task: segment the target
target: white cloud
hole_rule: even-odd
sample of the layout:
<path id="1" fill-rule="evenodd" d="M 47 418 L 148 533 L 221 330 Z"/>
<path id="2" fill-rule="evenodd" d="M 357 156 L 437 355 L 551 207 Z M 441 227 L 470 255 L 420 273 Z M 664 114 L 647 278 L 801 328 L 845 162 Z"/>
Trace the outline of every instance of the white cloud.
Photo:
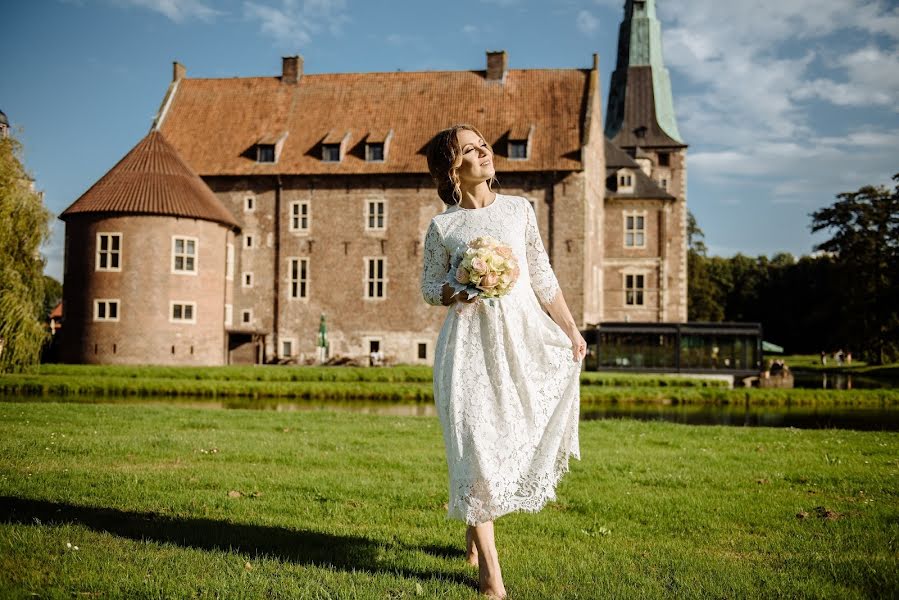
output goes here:
<path id="1" fill-rule="evenodd" d="M 816 98 L 841 106 L 891 106 L 899 110 L 896 100 L 899 95 L 899 51 L 887 52 L 873 46 L 868 46 L 845 55 L 836 64 L 846 72 L 846 81 L 837 81 L 827 78 L 817 78 L 806 82 L 794 92 L 794 98 L 801 100 Z"/>
<path id="2" fill-rule="evenodd" d="M 756 146 L 692 153 L 688 158 L 691 177 L 700 178 L 709 183 L 729 187 L 749 185 L 763 181 L 768 188 L 758 200 L 776 203 L 803 203 L 811 206 L 829 203 L 837 192 L 853 190 L 868 184 L 887 184 L 889 176 L 899 169 L 893 153 L 886 150 L 899 147 L 899 128 L 876 131 L 869 128 L 852 130 L 846 136 L 810 136 L 800 141 L 783 141 L 762 143 Z"/>
<path id="3" fill-rule="evenodd" d="M 121 4 L 142 7 L 162 14 L 176 23 L 181 23 L 193 19 L 197 19 L 208 22 L 223 14 L 221 11 L 217 10 L 200 0 L 116 0 Z"/>
<path id="4" fill-rule="evenodd" d="M 899 10 L 871 0 L 791 0 L 787 2 L 710 3 L 704 0 L 669 0 L 658 5 L 663 24 L 665 60 L 681 90 L 674 92 L 681 134 L 693 146 L 689 156 L 691 178 L 739 192 L 746 197 L 777 203 L 825 204 L 839 191 L 855 189 L 869 183 L 881 183 L 898 169 L 892 149 L 899 148 L 899 126 L 889 116 L 899 94 Z M 828 122 L 816 120 L 826 113 Z"/>
<path id="5" fill-rule="evenodd" d="M 595 33 L 599 27 L 600 21 L 593 14 L 586 10 L 582 10 L 577 14 L 576 21 L 576 25 L 579 31 L 585 34 L 590 35 Z"/>
<path id="6" fill-rule="evenodd" d="M 262 32 L 272 36 L 279 45 L 295 48 L 310 43 L 312 36 L 326 28 L 332 35 L 340 35 L 343 26 L 349 19 L 346 13 L 346 0 L 282 0 L 274 5 L 248 1 L 244 1 L 244 17 L 251 21 L 259 21 Z"/>

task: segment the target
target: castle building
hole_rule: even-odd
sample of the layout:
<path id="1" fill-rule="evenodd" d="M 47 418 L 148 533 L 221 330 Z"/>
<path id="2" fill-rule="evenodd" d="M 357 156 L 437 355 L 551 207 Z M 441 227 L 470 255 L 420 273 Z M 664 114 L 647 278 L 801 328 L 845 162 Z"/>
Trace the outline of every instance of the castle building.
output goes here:
<path id="1" fill-rule="evenodd" d="M 652 1 L 627 0 L 604 135 L 597 58 L 585 69 L 511 69 L 506 51 L 488 52 L 484 71 L 307 74 L 300 56 L 284 57 L 280 76 L 218 79 L 189 78 L 179 62 L 148 137 L 62 215 L 67 224 L 66 327 L 73 362 L 174 362 L 190 364 L 307 360 L 318 355 L 322 315 L 326 315 L 329 354 L 361 358 L 376 352 L 395 362 L 429 364 L 446 308 L 425 305 L 418 290 L 424 235 L 430 219 L 444 209 L 427 172 L 425 151 L 434 133 L 454 123 L 474 123 L 493 146 L 501 192 L 524 196 L 531 202 L 554 269 L 575 319 L 583 328 L 605 321 L 679 321 L 686 320 L 685 145 L 679 142 Z M 127 193 L 106 193 L 105 179 L 120 177 L 131 156 L 152 143 L 193 174 L 191 189 L 171 187 L 171 204 L 163 211 L 142 180 L 172 185 L 147 159 L 140 168 L 125 169 L 132 184 Z M 196 286 L 170 269 L 154 272 L 185 254 L 174 239 L 196 239 Z M 97 266 L 114 238 L 100 236 L 118 232 L 121 251 L 119 271 Z M 118 319 L 98 318 L 98 306 L 119 298 Z M 176 306 L 194 302 L 194 322 L 171 318 Z M 138 343 L 139 331 L 153 331 Z M 185 207 L 201 207 L 188 216 Z"/>

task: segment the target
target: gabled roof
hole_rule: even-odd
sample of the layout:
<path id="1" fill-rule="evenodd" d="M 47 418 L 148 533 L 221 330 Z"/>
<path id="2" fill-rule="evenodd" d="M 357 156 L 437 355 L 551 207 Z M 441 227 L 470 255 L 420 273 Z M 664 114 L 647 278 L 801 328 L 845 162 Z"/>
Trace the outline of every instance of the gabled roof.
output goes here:
<path id="1" fill-rule="evenodd" d="M 630 168 L 639 169 L 639 166 L 632 157 L 618 147 L 607 138 L 604 138 L 604 147 L 606 164 L 607 168 Z"/>
<path id="2" fill-rule="evenodd" d="M 496 168 L 501 172 L 582 170 L 580 159 L 590 75 L 589 69 L 551 69 L 547 70 L 509 70 L 503 82 L 487 80 L 483 71 L 303 74 L 297 83 L 284 82 L 278 77 L 211 79 L 180 79 L 173 84 L 173 99 L 161 115 L 160 129 L 199 175 L 427 173 L 425 151 L 430 140 L 439 130 L 459 122 L 476 125 L 493 145 L 512 128 L 535 124 L 528 160 L 509 160 L 501 154 L 506 150 L 497 145 Z M 254 145 L 267 132 L 289 132 L 277 163 L 256 163 Z M 389 158 L 382 162 L 365 162 L 365 138 L 370 132 L 393 130 Z M 330 135 L 350 133 L 346 155 L 341 162 L 322 162 L 321 143 Z"/>
<path id="3" fill-rule="evenodd" d="M 209 188 L 158 131 L 150 131 L 128 154 L 60 215 L 61 219 L 81 214 L 146 214 L 175 216 L 200 219 L 218 222 L 237 229 L 238 224 L 234 217 Z"/>
<path id="4" fill-rule="evenodd" d="M 669 193 L 647 175 L 636 161 L 605 137 L 606 175 L 606 197 L 622 199 L 651 199 L 676 200 L 676 197 Z M 617 172 L 622 169 L 628 169 L 633 173 L 634 179 L 633 192 L 618 192 L 617 187 Z"/>

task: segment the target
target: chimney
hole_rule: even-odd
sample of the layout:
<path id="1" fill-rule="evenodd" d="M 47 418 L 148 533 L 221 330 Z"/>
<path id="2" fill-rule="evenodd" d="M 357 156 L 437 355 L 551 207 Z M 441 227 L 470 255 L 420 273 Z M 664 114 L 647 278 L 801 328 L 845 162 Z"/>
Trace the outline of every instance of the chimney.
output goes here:
<path id="1" fill-rule="evenodd" d="M 296 84 L 302 76 L 303 66 L 303 60 L 301 56 L 297 55 L 296 56 L 282 57 L 282 74 L 281 79 L 282 83 L 292 84 Z"/>
<path id="2" fill-rule="evenodd" d="M 487 51 L 487 66 L 486 79 L 489 81 L 498 81 L 503 82 L 508 70 L 508 55 L 506 51 Z"/>
<path id="3" fill-rule="evenodd" d="M 176 82 L 186 77 L 186 67 L 180 63 L 174 60 L 173 65 L 173 82 Z"/>
<path id="4" fill-rule="evenodd" d="M 593 57 L 592 70 L 597 71 L 599 70 L 599 54 L 597 53 L 593 53 Z"/>

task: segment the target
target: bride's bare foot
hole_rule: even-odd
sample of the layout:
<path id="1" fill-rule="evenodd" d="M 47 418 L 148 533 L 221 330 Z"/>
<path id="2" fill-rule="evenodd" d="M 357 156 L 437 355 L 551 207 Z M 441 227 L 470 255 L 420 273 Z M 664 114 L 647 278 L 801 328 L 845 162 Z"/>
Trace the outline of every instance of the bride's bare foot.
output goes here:
<path id="1" fill-rule="evenodd" d="M 504 600 L 506 597 L 506 591 L 503 582 L 498 559 L 495 555 L 491 561 L 483 559 L 479 559 L 479 589 L 481 594 L 486 596 L 491 600 Z"/>
<path id="2" fill-rule="evenodd" d="M 478 551 L 473 539 L 474 527 L 468 526 L 466 533 L 466 561 L 470 566 L 477 567 L 479 566 L 478 557 Z"/>

